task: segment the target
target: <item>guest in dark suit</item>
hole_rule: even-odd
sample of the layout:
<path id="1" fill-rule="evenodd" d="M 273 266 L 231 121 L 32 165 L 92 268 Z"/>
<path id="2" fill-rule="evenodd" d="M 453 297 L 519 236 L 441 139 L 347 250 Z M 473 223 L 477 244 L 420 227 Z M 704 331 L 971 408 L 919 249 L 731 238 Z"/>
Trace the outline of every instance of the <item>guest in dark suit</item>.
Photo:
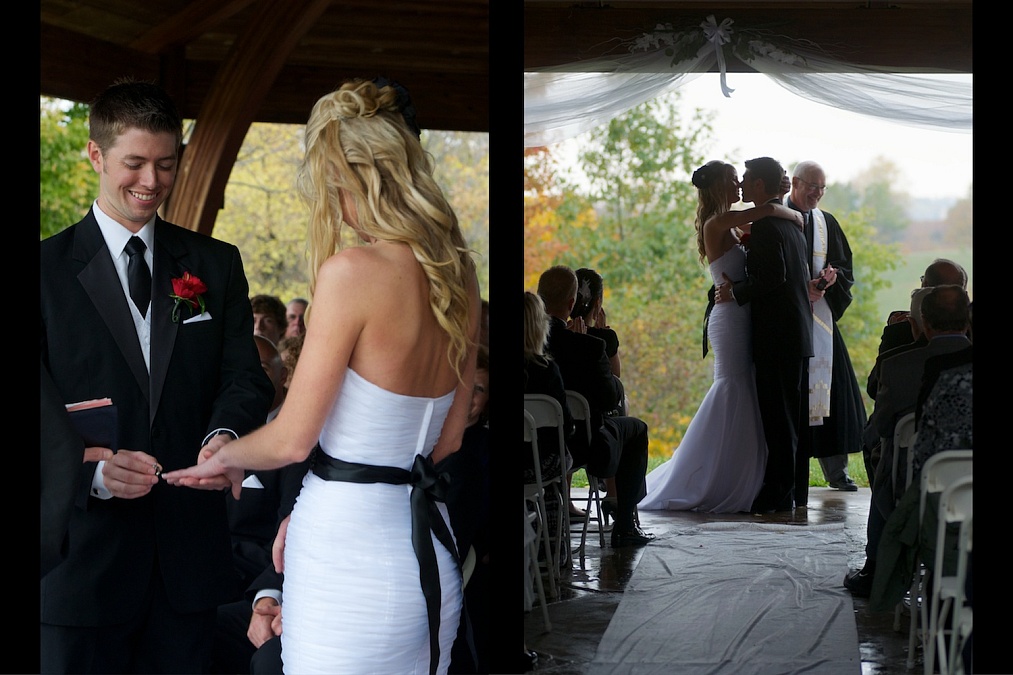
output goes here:
<path id="1" fill-rule="evenodd" d="M 875 407 L 868 423 L 870 429 L 881 438 L 882 452 L 872 480 L 872 498 L 867 529 L 866 561 L 862 569 L 848 572 L 843 583 L 856 597 L 869 597 L 876 568 L 878 547 L 886 521 L 893 511 L 896 500 L 907 486 L 893 484 L 892 471 L 894 449 L 891 442 L 897 418 L 915 410 L 926 361 L 933 357 L 966 349 L 971 344 L 966 336 L 968 324 L 968 296 L 960 285 L 945 285 L 924 289 L 919 293 L 922 322 L 929 343 L 924 347 L 910 350 L 883 361 Z"/>
<path id="2" fill-rule="evenodd" d="M 966 291 L 968 280 L 966 270 L 959 264 L 949 259 L 937 258 L 927 266 L 921 278 L 921 288 L 925 288 L 943 285 L 959 285 Z M 911 343 L 918 337 L 913 336 L 900 321 L 895 322 L 889 320 L 883 330 L 878 353 L 881 357 L 888 350 Z M 867 393 L 875 400 L 878 383 L 880 357 L 870 373 L 867 385 Z"/>
<path id="3" fill-rule="evenodd" d="M 246 592 L 269 568 L 273 570 L 272 549 L 280 523 L 291 511 L 310 465 L 311 457 L 275 470 L 247 471 L 238 501 L 229 493 L 226 497 L 234 561 L 240 584 L 234 601 L 218 606 L 216 634 L 211 670 L 215 673 L 244 673 L 249 671 L 250 660 L 259 644 L 251 642 L 253 606 Z M 276 347 L 264 335 L 254 335 L 261 365 L 273 385 L 275 394 L 266 421 L 271 421 L 278 413 L 285 399 L 285 383 L 289 374 Z"/>
<path id="4" fill-rule="evenodd" d="M 209 666 L 217 605 L 231 598 L 236 582 L 231 556 L 224 492 L 180 490 L 159 481 L 159 472 L 193 465 L 203 447 L 214 450 L 227 439 L 247 433 L 264 422 L 272 394 L 254 345 L 248 286 L 237 247 L 162 221 L 156 213 L 174 185 L 183 121 L 164 90 L 149 83 L 121 81 L 108 88 L 92 104 L 87 154 L 99 178 L 99 195 L 82 221 L 40 243 L 41 358 L 65 402 L 110 397 L 119 410 L 118 451 L 110 460 L 84 465 L 69 527 L 70 547 L 66 559 L 41 580 L 41 672 L 205 672 Z"/>
<path id="5" fill-rule="evenodd" d="M 587 465 L 593 475 L 604 478 L 616 477 L 616 510 L 611 542 L 613 547 L 645 545 L 655 538 L 636 525 L 635 508 L 646 494 L 646 475 L 648 459 L 648 427 L 641 419 L 613 414 L 620 406 L 624 391 L 620 380 L 612 373 L 603 340 L 568 329 L 566 321 L 576 300 L 577 280 L 574 270 L 565 266 L 554 266 L 540 275 L 538 292 L 550 317 L 550 326 L 547 351 L 559 368 L 566 388 L 579 392 L 588 400 L 591 411 L 592 438 L 587 440 L 579 430 L 570 449 L 575 466 Z"/>
<path id="6" fill-rule="evenodd" d="M 815 289 L 818 279 L 810 279 L 806 240 L 802 230 L 791 221 L 770 216 L 753 222 L 746 262 L 747 279 L 732 284 L 724 283 L 716 288 L 716 302 L 728 301 L 729 297 L 739 304 L 751 302 L 753 356 L 756 369 L 756 385 L 768 451 L 764 482 L 751 510 L 756 513 L 787 511 L 806 504 L 808 481 L 808 397 L 802 394 L 808 391 L 807 363 L 812 354 L 812 313 L 810 289 L 819 296 L 824 291 Z M 785 171 L 777 161 L 767 156 L 746 161 L 742 184 L 742 200 L 757 205 L 780 201 L 778 197 Z M 831 271 L 827 281 L 835 280 Z"/>
<path id="7" fill-rule="evenodd" d="M 41 503 L 40 510 L 41 578 L 65 559 L 68 549 L 68 530 L 78 484 L 81 474 L 81 463 L 102 461 L 112 457 L 113 452 L 110 448 L 85 447 L 84 442 L 71 423 L 62 398 L 46 368 L 42 364 L 40 391 L 40 472 L 41 484 L 40 495 Z"/>

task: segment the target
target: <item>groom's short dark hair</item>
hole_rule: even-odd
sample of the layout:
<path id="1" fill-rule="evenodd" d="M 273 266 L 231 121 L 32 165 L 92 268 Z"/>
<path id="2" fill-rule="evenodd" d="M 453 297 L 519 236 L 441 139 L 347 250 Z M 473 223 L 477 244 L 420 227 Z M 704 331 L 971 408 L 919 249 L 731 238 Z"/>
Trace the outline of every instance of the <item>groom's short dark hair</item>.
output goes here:
<path id="1" fill-rule="evenodd" d="M 770 195 L 774 195 L 779 194 L 780 185 L 785 172 L 781 164 L 775 159 L 768 157 L 761 157 L 745 161 L 745 167 L 750 172 L 752 179 L 762 179 L 766 192 Z"/>

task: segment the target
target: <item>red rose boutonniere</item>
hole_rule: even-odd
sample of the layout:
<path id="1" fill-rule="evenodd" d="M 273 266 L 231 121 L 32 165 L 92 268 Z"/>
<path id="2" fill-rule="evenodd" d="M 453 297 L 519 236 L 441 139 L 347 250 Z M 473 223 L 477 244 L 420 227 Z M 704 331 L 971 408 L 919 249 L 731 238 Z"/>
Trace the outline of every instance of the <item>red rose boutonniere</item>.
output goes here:
<path id="1" fill-rule="evenodd" d="M 175 302 L 171 317 L 173 322 L 179 323 L 180 310 L 183 305 L 188 308 L 191 318 L 194 314 L 194 309 L 199 308 L 202 315 L 206 310 L 203 294 L 207 292 L 207 286 L 196 276 L 184 271 L 182 278 L 172 278 L 173 292 L 170 296 Z"/>
<path id="2" fill-rule="evenodd" d="M 749 245 L 750 233 L 747 232 L 742 234 L 739 239 L 739 243 L 742 247 L 748 251 Z"/>

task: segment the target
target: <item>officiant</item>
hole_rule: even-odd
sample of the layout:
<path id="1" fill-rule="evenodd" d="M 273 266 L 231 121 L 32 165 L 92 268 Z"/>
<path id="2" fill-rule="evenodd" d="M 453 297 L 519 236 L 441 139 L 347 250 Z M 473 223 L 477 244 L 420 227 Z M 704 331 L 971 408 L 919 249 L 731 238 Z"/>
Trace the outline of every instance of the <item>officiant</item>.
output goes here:
<path id="1" fill-rule="evenodd" d="M 831 267 L 836 271 L 836 280 L 826 287 L 822 297 L 810 298 L 813 305 L 813 344 L 814 354 L 809 363 L 809 423 L 811 455 L 817 458 L 830 487 L 845 491 L 857 491 L 857 486 L 847 472 L 848 454 L 862 451 L 862 433 L 867 419 L 860 389 L 847 349 L 837 324 L 852 301 L 851 289 L 854 283 L 852 253 L 843 229 L 833 215 L 817 207 L 827 188 L 825 171 L 815 161 L 801 161 L 792 171 L 791 190 L 785 205 L 803 213 L 811 277 L 816 279 L 824 268 Z M 806 474 L 796 485 L 797 494 L 804 479 L 807 494 L 808 478 Z"/>

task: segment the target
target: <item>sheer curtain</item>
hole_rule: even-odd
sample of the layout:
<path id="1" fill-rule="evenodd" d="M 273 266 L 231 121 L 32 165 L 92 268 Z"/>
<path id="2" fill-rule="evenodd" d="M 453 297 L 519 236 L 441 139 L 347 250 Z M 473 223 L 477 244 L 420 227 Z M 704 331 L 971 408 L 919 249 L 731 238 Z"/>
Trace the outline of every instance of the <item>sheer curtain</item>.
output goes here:
<path id="1" fill-rule="evenodd" d="M 927 128 L 970 133 L 972 129 L 972 76 L 968 73 L 914 73 L 854 64 L 839 58 L 811 42 L 756 29 L 736 27 L 730 17 L 717 24 L 713 15 L 697 26 L 675 31 L 671 25 L 658 25 L 654 31 L 620 44 L 621 53 L 525 73 L 525 147 L 550 145 L 581 134 L 646 101 L 672 91 L 717 66 L 725 96 L 733 95 L 724 78 L 728 62 L 734 58 L 767 76 L 792 93 L 815 102 L 862 114 Z"/>

